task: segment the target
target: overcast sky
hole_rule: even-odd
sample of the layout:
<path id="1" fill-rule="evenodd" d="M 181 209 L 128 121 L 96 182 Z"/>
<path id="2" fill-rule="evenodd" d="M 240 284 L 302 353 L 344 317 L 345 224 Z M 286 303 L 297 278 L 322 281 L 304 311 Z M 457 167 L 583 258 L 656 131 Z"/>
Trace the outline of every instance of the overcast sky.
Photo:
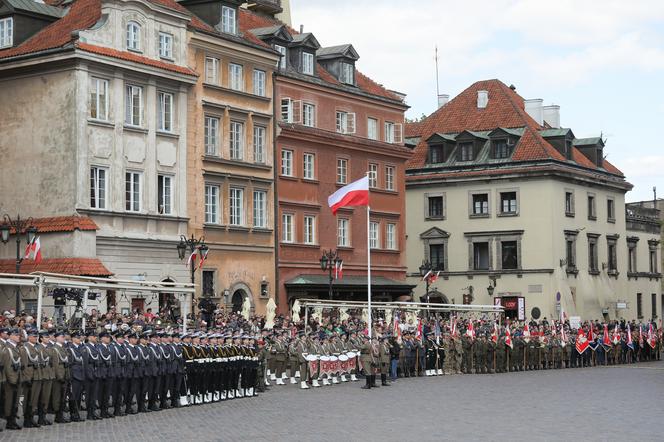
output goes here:
<path id="1" fill-rule="evenodd" d="M 517 92 L 525 98 L 543 98 L 545 104 L 561 105 L 561 125 L 571 128 L 578 138 L 602 135 L 608 139 L 604 154 L 627 175 L 627 179 L 636 186 L 627 196 L 628 201 L 652 199 L 652 186 L 658 186 L 658 195 L 664 197 L 664 144 L 660 139 L 664 128 L 664 0 L 454 0 L 291 0 L 293 27 L 297 29 L 303 24 L 306 32 L 312 32 L 323 46 L 352 43 L 360 55 L 358 68 L 378 82 L 408 95 L 409 118 L 431 113 L 436 107 L 436 87 L 434 49 L 438 45 L 440 91 L 453 97 L 475 81 L 494 78 L 517 87 Z"/>

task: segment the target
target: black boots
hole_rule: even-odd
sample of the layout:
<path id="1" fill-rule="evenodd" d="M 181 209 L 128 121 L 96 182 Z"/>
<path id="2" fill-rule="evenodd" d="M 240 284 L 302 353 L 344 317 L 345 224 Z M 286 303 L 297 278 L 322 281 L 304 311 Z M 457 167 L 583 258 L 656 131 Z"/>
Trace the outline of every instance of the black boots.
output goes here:
<path id="1" fill-rule="evenodd" d="M 367 375 L 366 374 L 365 379 L 366 383 L 365 386 L 361 387 L 363 389 L 370 389 L 372 385 L 371 384 L 371 376 Z"/>
<path id="2" fill-rule="evenodd" d="M 385 374 L 381 374 L 381 385 L 384 386 L 389 386 L 391 385 L 387 383 L 387 375 Z"/>

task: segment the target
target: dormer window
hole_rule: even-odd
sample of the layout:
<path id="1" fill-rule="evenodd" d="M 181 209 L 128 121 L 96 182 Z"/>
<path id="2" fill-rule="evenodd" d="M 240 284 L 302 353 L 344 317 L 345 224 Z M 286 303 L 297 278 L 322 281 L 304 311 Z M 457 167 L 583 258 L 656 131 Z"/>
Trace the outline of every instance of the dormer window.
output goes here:
<path id="1" fill-rule="evenodd" d="M 126 41 L 128 50 L 139 51 L 141 50 L 140 45 L 141 32 L 141 28 L 139 24 L 135 22 L 131 21 L 127 24 Z"/>
<path id="2" fill-rule="evenodd" d="M 236 9 L 226 6 L 222 6 L 222 32 L 229 34 L 236 34 L 237 30 Z"/>
<path id="3" fill-rule="evenodd" d="M 430 163 L 433 164 L 441 163 L 445 162 L 444 153 L 444 149 L 443 145 L 433 145 L 431 146 L 430 147 Z"/>
<path id="4" fill-rule="evenodd" d="M 287 60 L 287 48 L 281 45 L 274 44 L 274 48 L 280 55 L 281 53 L 281 57 L 278 63 L 278 68 L 280 69 L 284 69 L 286 68 Z"/>
<path id="5" fill-rule="evenodd" d="M 508 158 L 510 154 L 510 150 L 508 144 L 508 139 L 502 139 L 493 141 L 493 152 L 494 158 L 499 159 L 503 159 Z"/>
<path id="6" fill-rule="evenodd" d="M 460 153 L 460 161 L 471 161 L 474 159 L 473 150 L 473 143 L 462 143 L 459 145 Z"/>
<path id="7" fill-rule="evenodd" d="M 306 52 L 302 52 L 302 73 L 309 75 L 314 75 L 314 56 L 312 53 Z"/>
<path id="8" fill-rule="evenodd" d="M 565 156 L 567 160 L 572 159 L 572 153 L 573 145 L 572 140 L 568 139 L 567 139 L 565 143 L 566 148 L 565 151 Z"/>
<path id="9" fill-rule="evenodd" d="M 13 43 L 13 17 L 9 17 L 0 20 L 0 48 L 12 47 Z"/>
<path id="10" fill-rule="evenodd" d="M 341 64 L 340 81 L 343 83 L 353 85 L 355 84 L 354 77 L 354 67 L 351 63 L 343 62 Z"/>

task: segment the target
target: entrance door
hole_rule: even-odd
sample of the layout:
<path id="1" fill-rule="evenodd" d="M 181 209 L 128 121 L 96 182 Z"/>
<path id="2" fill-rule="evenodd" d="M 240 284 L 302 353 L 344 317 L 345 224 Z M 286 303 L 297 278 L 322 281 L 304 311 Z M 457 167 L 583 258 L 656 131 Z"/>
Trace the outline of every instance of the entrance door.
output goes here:
<path id="1" fill-rule="evenodd" d="M 245 299 L 247 295 L 246 296 L 246 292 L 242 289 L 238 289 L 233 293 L 231 303 L 232 301 L 232 310 L 234 313 L 238 313 L 242 311 L 242 307 Z"/>
<path id="2" fill-rule="evenodd" d="M 138 311 L 140 312 L 144 312 L 145 304 L 145 300 L 142 298 L 132 298 L 131 300 L 131 304 L 132 312 Z"/>
<path id="3" fill-rule="evenodd" d="M 177 306 L 175 295 L 172 293 L 159 293 L 159 310 L 160 318 L 164 318 L 168 320 L 174 320 L 176 314 L 176 310 Z M 170 279 L 167 279 L 162 282 L 170 283 L 175 282 Z"/>

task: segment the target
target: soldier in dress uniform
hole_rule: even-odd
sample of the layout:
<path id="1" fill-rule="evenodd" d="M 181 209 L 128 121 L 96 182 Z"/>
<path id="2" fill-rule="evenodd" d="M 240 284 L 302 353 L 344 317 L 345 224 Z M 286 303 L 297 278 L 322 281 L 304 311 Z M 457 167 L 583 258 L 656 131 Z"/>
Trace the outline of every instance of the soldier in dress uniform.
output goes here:
<path id="1" fill-rule="evenodd" d="M 146 407 L 146 401 L 151 393 L 153 382 L 152 374 L 157 362 L 152 360 L 151 352 L 148 346 L 150 331 L 145 331 L 140 335 L 138 348 L 140 356 L 142 360 L 141 366 L 142 368 L 140 375 L 141 382 L 138 400 L 138 412 L 146 412 L 153 411 Z"/>
<path id="2" fill-rule="evenodd" d="M 473 340 L 469 335 L 464 334 L 461 338 L 461 342 L 463 351 L 463 374 L 471 374 L 473 367 L 472 368 L 473 360 Z"/>
<path id="3" fill-rule="evenodd" d="M 519 332 L 515 332 L 514 343 L 514 365 L 515 371 L 524 371 L 524 362 L 525 348 L 526 344 L 521 333 Z"/>
<path id="4" fill-rule="evenodd" d="M 379 340 L 379 360 L 381 380 L 381 386 L 391 386 L 387 381 L 387 376 L 389 372 L 390 368 L 390 353 L 391 347 L 388 340 L 386 336 L 381 336 Z"/>
<path id="5" fill-rule="evenodd" d="M 434 337 L 434 333 L 428 333 L 425 343 L 426 360 L 425 364 L 425 374 L 428 376 L 437 375 L 437 346 Z"/>
<path id="6" fill-rule="evenodd" d="M 108 412 L 110 400 L 113 393 L 113 384 L 115 376 L 116 356 L 114 349 L 110 345 L 111 340 L 110 333 L 105 330 L 98 334 L 101 342 L 96 344 L 99 355 L 98 374 L 99 390 L 99 396 L 98 396 L 101 418 L 110 418 L 115 417 Z"/>
<path id="7" fill-rule="evenodd" d="M 506 345 L 505 338 L 504 334 L 500 334 L 496 346 L 496 353 L 495 357 L 496 361 L 496 368 L 495 366 L 496 373 L 506 373 L 506 362 L 505 358 L 506 354 Z"/>
<path id="8" fill-rule="evenodd" d="M 486 337 L 483 333 L 479 333 L 478 337 L 473 346 L 473 351 L 475 367 L 475 374 L 484 374 L 486 371 Z"/>
<path id="9" fill-rule="evenodd" d="M 489 374 L 494 374 L 496 369 L 495 360 L 496 342 L 492 339 L 490 335 L 488 335 L 488 339 L 486 341 L 486 368 L 487 368 L 486 372 Z"/>
<path id="10" fill-rule="evenodd" d="M 161 352 L 159 346 L 159 336 L 153 332 L 149 334 L 150 342 L 147 347 L 147 353 L 149 354 L 148 369 L 147 374 L 150 379 L 150 386 L 148 392 L 148 409 L 152 411 L 159 411 L 160 409 L 158 404 L 162 377 L 162 361 Z"/>
<path id="11" fill-rule="evenodd" d="M 276 385 L 284 385 L 283 378 L 285 375 L 285 369 L 287 348 L 286 346 L 284 337 L 280 335 L 277 335 L 272 345 L 270 350 L 271 354 L 275 361 L 274 366 L 275 373 L 276 377 Z"/>
<path id="12" fill-rule="evenodd" d="M 114 376 L 114 380 L 112 396 L 113 400 L 114 416 L 125 416 L 131 407 L 131 402 L 127 403 L 127 399 L 129 384 L 129 377 L 131 369 L 130 363 L 130 359 L 125 341 L 125 332 L 119 329 L 115 334 L 115 339 L 111 346 L 112 350 L 115 354 Z M 121 409 L 124 405 L 124 410 Z"/>
<path id="13" fill-rule="evenodd" d="M 7 421 L 6 429 L 20 429 L 17 419 L 19 400 L 21 395 L 22 373 L 22 359 L 18 345 L 20 342 L 20 331 L 17 327 L 8 331 L 8 338 L 4 345 L 4 349 L 0 355 L 0 360 L 2 361 L 3 393 L 4 416 Z"/>
<path id="14" fill-rule="evenodd" d="M 85 366 L 86 354 L 87 352 L 81 340 L 82 335 L 80 331 L 75 330 L 71 334 L 71 343 L 67 347 L 69 353 L 71 381 L 71 391 L 69 397 L 69 409 L 72 422 L 77 422 L 82 420 L 80 415 L 82 395 L 87 381 L 87 371 Z"/>
<path id="15" fill-rule="evenodd" d="M 65 341 L 64 332 L 58 331 L 54 333 L 54 342 L 49 348 L 50 356 L 52 363 L 54 378 L 52 383 L 51 396 L 52 407 L 55 414 L 55 423 L 66 423 L 70 420 L 65 420 L 63 412 L 67 393 L 66 388 L 70 380 L 70 364 L 71 354 L 65 346 Z"/>
<path id="16" fill-rule="evenodd" d="M 7 342 L 8 336 L 8 329 L 4 327 L 0 327 L 0 417 L 4 417 L 4 394 L 3 385 L 5 381 L 4 372 L 2 363 L 2 355 Z"/>
<path id="17" fill-rule="evenodd" d="M 296 357 L 299 365 L 298 370 L 300 374 L 300 389 L 309 389 L 308 383 L 310 382 L 311 378 L 309 374 L 308 363 L 306 357 L 309 353 L 309 345 L 307 338 L 302 331 L 301 337 L 295 342 L 294 348 Z"/>
<path id="18" fill-rule="evenodd" d="M 93 330 L 86 331 L 87 342 L 84 344 L 82 353 L 83 355 L 85 371 L 85 392 L 87 415 L 86 419 L 91 420 L 95 420 L 102 419 L 95 414 L 97 400 L 99 392 L 99 372 L 101 363 L 97 345 L 97 337 Z"/>
<path id="19" fill-rule="evenodd" d="M 38 414 L 38 424 L 43 426 L 52 424 L 52 422 L 45 417 L 49 409 L 53 380 L 55 377 L 53 370 L 53 362 L 51 359 L 52 354 L 49 348 L 51 345 L 52 332 L 46 330 L 39 333 L 41 342 L 36 345 L 36 349 L 40 354 L 42 378 L 41 383 L 41 390 L 39 395 Z"/>
<path id="20" fill-rule="evenodd" d="M 39 395 L 41 391 L 42 367 L 42 360 L 39 352 L 37 348 L 38 333 L 36 329 L 27 330 L 27 341 L 20 348 L 22 374 L 21 378 L 22 384 L 22 390 L 24 397 L 24 408 L 23 412 L 25 428 L 36 427 L 41 427 L 38 423 L 34 422 L 33 417 L 37 414 L 39 402 Z"/>
<path id="21" fill-rule="evenodd" d="M 141 409 L 141 382 L 144 370 L 144 359 L 138 346 L 139 336 L 136 332 L 130 332 L 127 336 L 127 342 L 125 347 L 126 351 L 126 358 L 127 363 L 126 368 L 126 393 L 124 402 L 125 406 L 125 413 L 132 414 L 138 413 Z M 134 400 L 136 400 L 137 406 L 137 411 L 133 410 L 132 405 Z"/>
<path id="22" fill-rule="evenodd" d="M 159 346 L 162 359 L 162 382 L 160 386 L 160 409 L 168 409 L 174 406 L 175 399 L 174 391 L 173 393 L 174 376 L 176 368 L 175 366 L 173 350 L 170 344 L 172 340 L 172 336 L 170 332 L 165 332 L 160 335 L 160 341 Z M 166 401 L 169 399 L 170 394 L 170 404 Z"/>
<path id="23" fill-rule="evenodd" d="M 183 383 L 183 379 L 185 375 L 185 362 L 181 339 L 184 336 L 175 332 L 172 336 L 172 341 L 170 345 L 172 349 L 174 370 L 173 375 L 173 383 L 171 393 L 171 405 L 176 408 L 181 407 L 180 398 L 182 395 Z"/>
<path id="24" fill-rule="evenodd" d="M 368 389 L 372 388 L 375 384 L 374 377 L 375 379 L 374 371 L 374 367 L 377 362 L 376 356 L 374 355 L 373 346 L 371 342 L 368 337 L 362 336 L 363 341 L 360 348 L 360 357 L 363 368 L 365 373 L 366 383 L 361 389 Z"/>

